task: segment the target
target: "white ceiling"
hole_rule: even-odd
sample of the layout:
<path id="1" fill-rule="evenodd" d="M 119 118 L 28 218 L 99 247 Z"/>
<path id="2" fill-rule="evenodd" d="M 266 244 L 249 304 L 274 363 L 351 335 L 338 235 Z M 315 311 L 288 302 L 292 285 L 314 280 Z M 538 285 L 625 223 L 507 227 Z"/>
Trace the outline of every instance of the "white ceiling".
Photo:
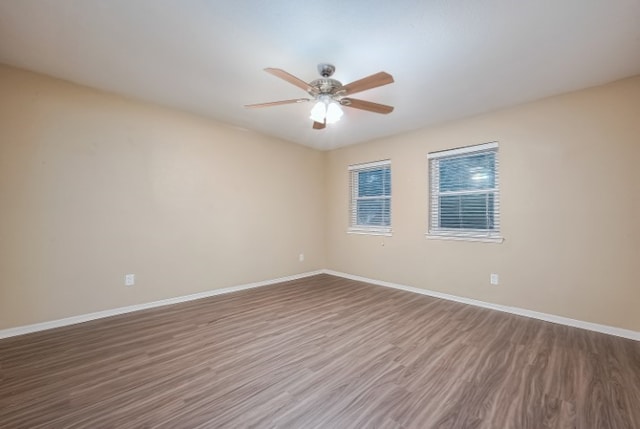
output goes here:
<path id="1" fill-rule="evenodd" d="M 640 74 L 640 0 L 348 0 L 98 0 L 0 0 L 0 62 L 62 78 L 74 82 L 201 114 L 224 122 L 316 148 L 327 149 L 357 143 L 548 96 Z M 261 70 L 266 67 L 282 68 L 308 82 L 318 77 L 315 65 L 325 61 L 336 65 L 335 77 L 344 84 L 382 70 L 392 74 L 396 83 L 357 94 L 358 98 L 395 106 L 395 112 L 385 116 L 349 108 L 340 122 L 321 131 L 311 130 L 310 103 L 251 110 L 241 107 L 245 104 L 304 97 L 306 92 Z"/>

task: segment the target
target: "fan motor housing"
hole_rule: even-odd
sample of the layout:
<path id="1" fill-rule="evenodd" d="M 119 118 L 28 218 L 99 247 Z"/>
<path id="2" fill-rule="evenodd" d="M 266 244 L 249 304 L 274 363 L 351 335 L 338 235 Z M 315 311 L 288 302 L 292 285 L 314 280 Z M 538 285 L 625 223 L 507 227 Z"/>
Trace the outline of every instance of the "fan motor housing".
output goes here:
<path id="1" fill-rule="evenodd" d="M 335 95 L 342 87 L 342 83 L 334 79 L 328 78 L 320 78 L 322 79 L 317 79 L 313 81 L 308 84 L 319 94 L 328 94 Z M 311 92 L 310 90 L 310 94 L 315 95 Z"/>

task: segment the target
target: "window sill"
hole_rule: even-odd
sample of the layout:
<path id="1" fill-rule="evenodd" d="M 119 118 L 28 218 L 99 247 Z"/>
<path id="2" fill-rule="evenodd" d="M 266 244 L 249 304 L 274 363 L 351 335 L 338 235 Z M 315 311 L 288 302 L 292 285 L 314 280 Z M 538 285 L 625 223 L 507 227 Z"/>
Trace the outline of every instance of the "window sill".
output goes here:
<path id="1" fill-rule="evenodd" d="M 469 234 L 470 235 L 458 234 L 442 234 L 426 233 L 425 235 L 427 239 L 442 240 L 465 241 L 477 242 L 498 243 L 504 243 L 504 237 L 500 236 L 494 236 L 492 237 L 475 235 Z"/>
<path id="2" fill-rule="evenodd" d="M 388 228 L 381 229 L 369 228 L 349 228 L 347 231 L 348 234 L 370 235 L 379 236 L 392 236 L 392 231 Z"/>

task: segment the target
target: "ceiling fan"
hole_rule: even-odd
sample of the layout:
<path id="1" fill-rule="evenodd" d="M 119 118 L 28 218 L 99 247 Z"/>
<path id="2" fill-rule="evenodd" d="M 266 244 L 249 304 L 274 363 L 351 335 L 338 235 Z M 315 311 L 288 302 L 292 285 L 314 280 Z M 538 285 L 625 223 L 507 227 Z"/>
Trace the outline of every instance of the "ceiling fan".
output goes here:
<path id="1" fill-rule="evenodd" d="M 354 108 L 382 114 L 387 114 L 393 111 L 394 107 L 349 97 L 352 94 L 389 84 L 394 82 L 393 77 L 385 72 L 380 72 L 345 85 L 331 77 L 336 69 L 332 64 L 318 64 L 318 71 L 322 77 L 307 83 L 285 71 L 277 68 L 264 68 L 265 71 L 290 83 L 306 91 L 313 98 L 302 98 L 246 105 L 247 108 L 258 108 L 305 102 L 315 100 L 316 104 L 312 108 L 310 117 L 313 121 L 313 129 L 324 129 L 326 125 L 338 121 L 343 114 L 341 106 Z"/>

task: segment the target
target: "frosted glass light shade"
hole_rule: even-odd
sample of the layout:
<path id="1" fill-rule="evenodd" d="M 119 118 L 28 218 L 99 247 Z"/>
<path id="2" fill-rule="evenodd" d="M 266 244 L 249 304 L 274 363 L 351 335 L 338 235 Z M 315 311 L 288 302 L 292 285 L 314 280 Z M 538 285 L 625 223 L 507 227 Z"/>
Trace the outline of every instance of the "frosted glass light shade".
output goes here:
<path id="1" fill-rule="evenodd" d="M 326 122 L 327 124 L 331 124 L 337 122 L 342 117 L 343 113 L 342 109 L 340 107 L 337 103 L 333 102 L 331 102 L 328 106 L 326 112 Z"/>
<path id="2" fill-rule="evenodd" d="M 310 115 L 310 119 L 320 123 L 324 123 L 326 114 L 327 112 L 327 108 L 325 103 L 321 101 L 318 101 L 312 109 Z"/>

